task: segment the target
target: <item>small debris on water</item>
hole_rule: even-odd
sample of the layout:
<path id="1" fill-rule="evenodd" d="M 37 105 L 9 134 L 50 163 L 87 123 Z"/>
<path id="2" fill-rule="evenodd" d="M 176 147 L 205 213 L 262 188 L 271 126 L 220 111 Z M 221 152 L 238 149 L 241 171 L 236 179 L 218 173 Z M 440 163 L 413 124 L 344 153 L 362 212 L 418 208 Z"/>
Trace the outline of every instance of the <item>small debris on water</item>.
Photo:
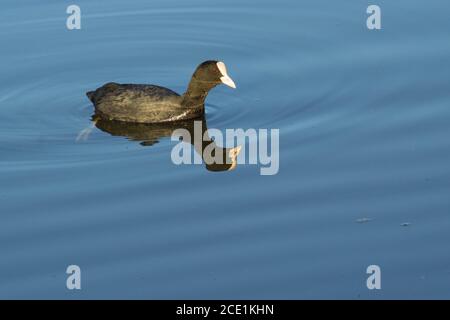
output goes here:
<path id="1" fill-rule="evenodd" d="M 402 225 L 400 226 L 404 227 L 408 227 L 412 224 L 408 222 L 405 222 L 400 224 Z"/>

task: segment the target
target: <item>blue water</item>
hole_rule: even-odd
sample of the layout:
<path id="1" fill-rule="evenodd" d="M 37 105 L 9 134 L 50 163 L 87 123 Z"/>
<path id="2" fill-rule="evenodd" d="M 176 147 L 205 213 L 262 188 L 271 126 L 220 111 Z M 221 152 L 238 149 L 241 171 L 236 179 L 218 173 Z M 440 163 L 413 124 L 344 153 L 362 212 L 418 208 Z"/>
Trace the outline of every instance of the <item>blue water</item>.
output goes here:
<path id="1" fill-rule="evenodd" d="M 262 298 L 285 299 L 338 298 L 343 299 L 450 298 L 450 32 L 450 3 L 436 0 L 358 1 L 307 0 L 255 1 L 230 0 L 219 2 L 200 0 L 60 1 L 2 0 L 0 24 L 0 298 L 58 298 L 221 299 Z M 86 141 L 77 141 L 78 133 L 92 125 L 93 108 L 84 93 L 110 81 L 159 84 L 183 93 L 195 66 L 207 59 L 224 60 L 238 88 L 218 87 L 208 95 L 206 120 L 209 128 L 276 128 L 280 130 L 280 171 L 274 176 L 261 176 L 259 165 L 241 165 L 229 172 L 210 172 L 202 165 L 174 165 L 169 156 L 175 143 L 166 138 L 151 146 L 94 128 Z M 75 263 L 82 269 L 82 289 L 71 291 L 66 288 L 66 267 Z M 66 30 L 67 6 L 74 3 L 82 8 L 82 30 Z M 368 4 L 378 4 L 382 11 L 382 30 L 369 31 L 366 26 Z M 368 290 L 366 269 L 370 265 L 381 266 L 381 290 Z"/>

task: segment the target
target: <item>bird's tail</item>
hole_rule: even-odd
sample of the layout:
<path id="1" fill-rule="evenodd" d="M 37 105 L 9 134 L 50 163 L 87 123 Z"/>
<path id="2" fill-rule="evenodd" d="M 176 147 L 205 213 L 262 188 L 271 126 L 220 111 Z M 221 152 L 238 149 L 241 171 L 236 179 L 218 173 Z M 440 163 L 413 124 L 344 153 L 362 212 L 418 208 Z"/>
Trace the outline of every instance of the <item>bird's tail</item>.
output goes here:
<path id="1" fill-rule="evenodd" d="M 93 98 L 94 98 L 95 91 L 90 91 L 86 93 L 87 97 L 93 102 Z"/>

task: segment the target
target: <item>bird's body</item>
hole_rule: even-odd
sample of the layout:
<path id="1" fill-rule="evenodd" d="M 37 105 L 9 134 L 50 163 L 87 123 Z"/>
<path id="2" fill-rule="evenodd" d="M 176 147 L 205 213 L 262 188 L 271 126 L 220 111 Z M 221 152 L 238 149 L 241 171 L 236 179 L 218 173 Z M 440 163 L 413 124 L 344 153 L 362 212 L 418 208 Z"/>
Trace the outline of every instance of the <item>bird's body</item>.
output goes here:
<path id="1" fill-rule="evenodd" d="M 115 120 L 127 122 L 146 123 L 155 123 L 168 122 L 191 119 L 199 117 L 204 114 L 204 102 L 209 90 L 222 82 L 232 87 L 235 87 L 234 83 L 227 74 L 225 66 L 222 62 L 212 61 L 206 61 L 197 68 L 190 82 L 186 93 L 181 95 L 169 89 L 156 85 L 134 84 L 121 84 L 110 82 L 95 90 L 87 93 L 88 98 L 92 101 L 95 107 L 96 113 L 99 117 L 109 120 Z"/>
<path id="2" fill-rule="evenodd" d="M 188 108 L 182 105 L 183 97 L 171 90 L 166 88 L 154 85 L 121 84 L 113 83 L 109 83 L 92 92 L 88 92 L 88 96 L 95 105 L 97 114 L 103 118 L 128 122 L 156 123 L 165 122 L 196 118 L 203 114 L 203 105 L 196 108 Z"/>

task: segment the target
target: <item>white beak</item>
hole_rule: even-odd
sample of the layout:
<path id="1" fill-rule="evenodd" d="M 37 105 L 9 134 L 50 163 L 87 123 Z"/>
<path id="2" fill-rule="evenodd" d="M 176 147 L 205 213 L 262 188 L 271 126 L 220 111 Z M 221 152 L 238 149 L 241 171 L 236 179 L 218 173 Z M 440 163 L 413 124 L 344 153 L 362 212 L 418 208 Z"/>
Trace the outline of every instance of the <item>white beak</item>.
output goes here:
<path id="1" fill-rule="evenodd" d="M 233 80 L 228 76 L 223 76 L 219 79 L 223 82 L 222 83 L 232 88 L 236 89 L 236 86 Z"/>
<path id="2" fill-rule="evenodd" d="M 222 75 L 222 76 L 220 79 L 222 83 L 230 87 L 235 89 L 236 87 L 235 83 L 227 73 L 227 70 L 225 64 L 222 62 L 217 62 L 217 66 Z"/>

